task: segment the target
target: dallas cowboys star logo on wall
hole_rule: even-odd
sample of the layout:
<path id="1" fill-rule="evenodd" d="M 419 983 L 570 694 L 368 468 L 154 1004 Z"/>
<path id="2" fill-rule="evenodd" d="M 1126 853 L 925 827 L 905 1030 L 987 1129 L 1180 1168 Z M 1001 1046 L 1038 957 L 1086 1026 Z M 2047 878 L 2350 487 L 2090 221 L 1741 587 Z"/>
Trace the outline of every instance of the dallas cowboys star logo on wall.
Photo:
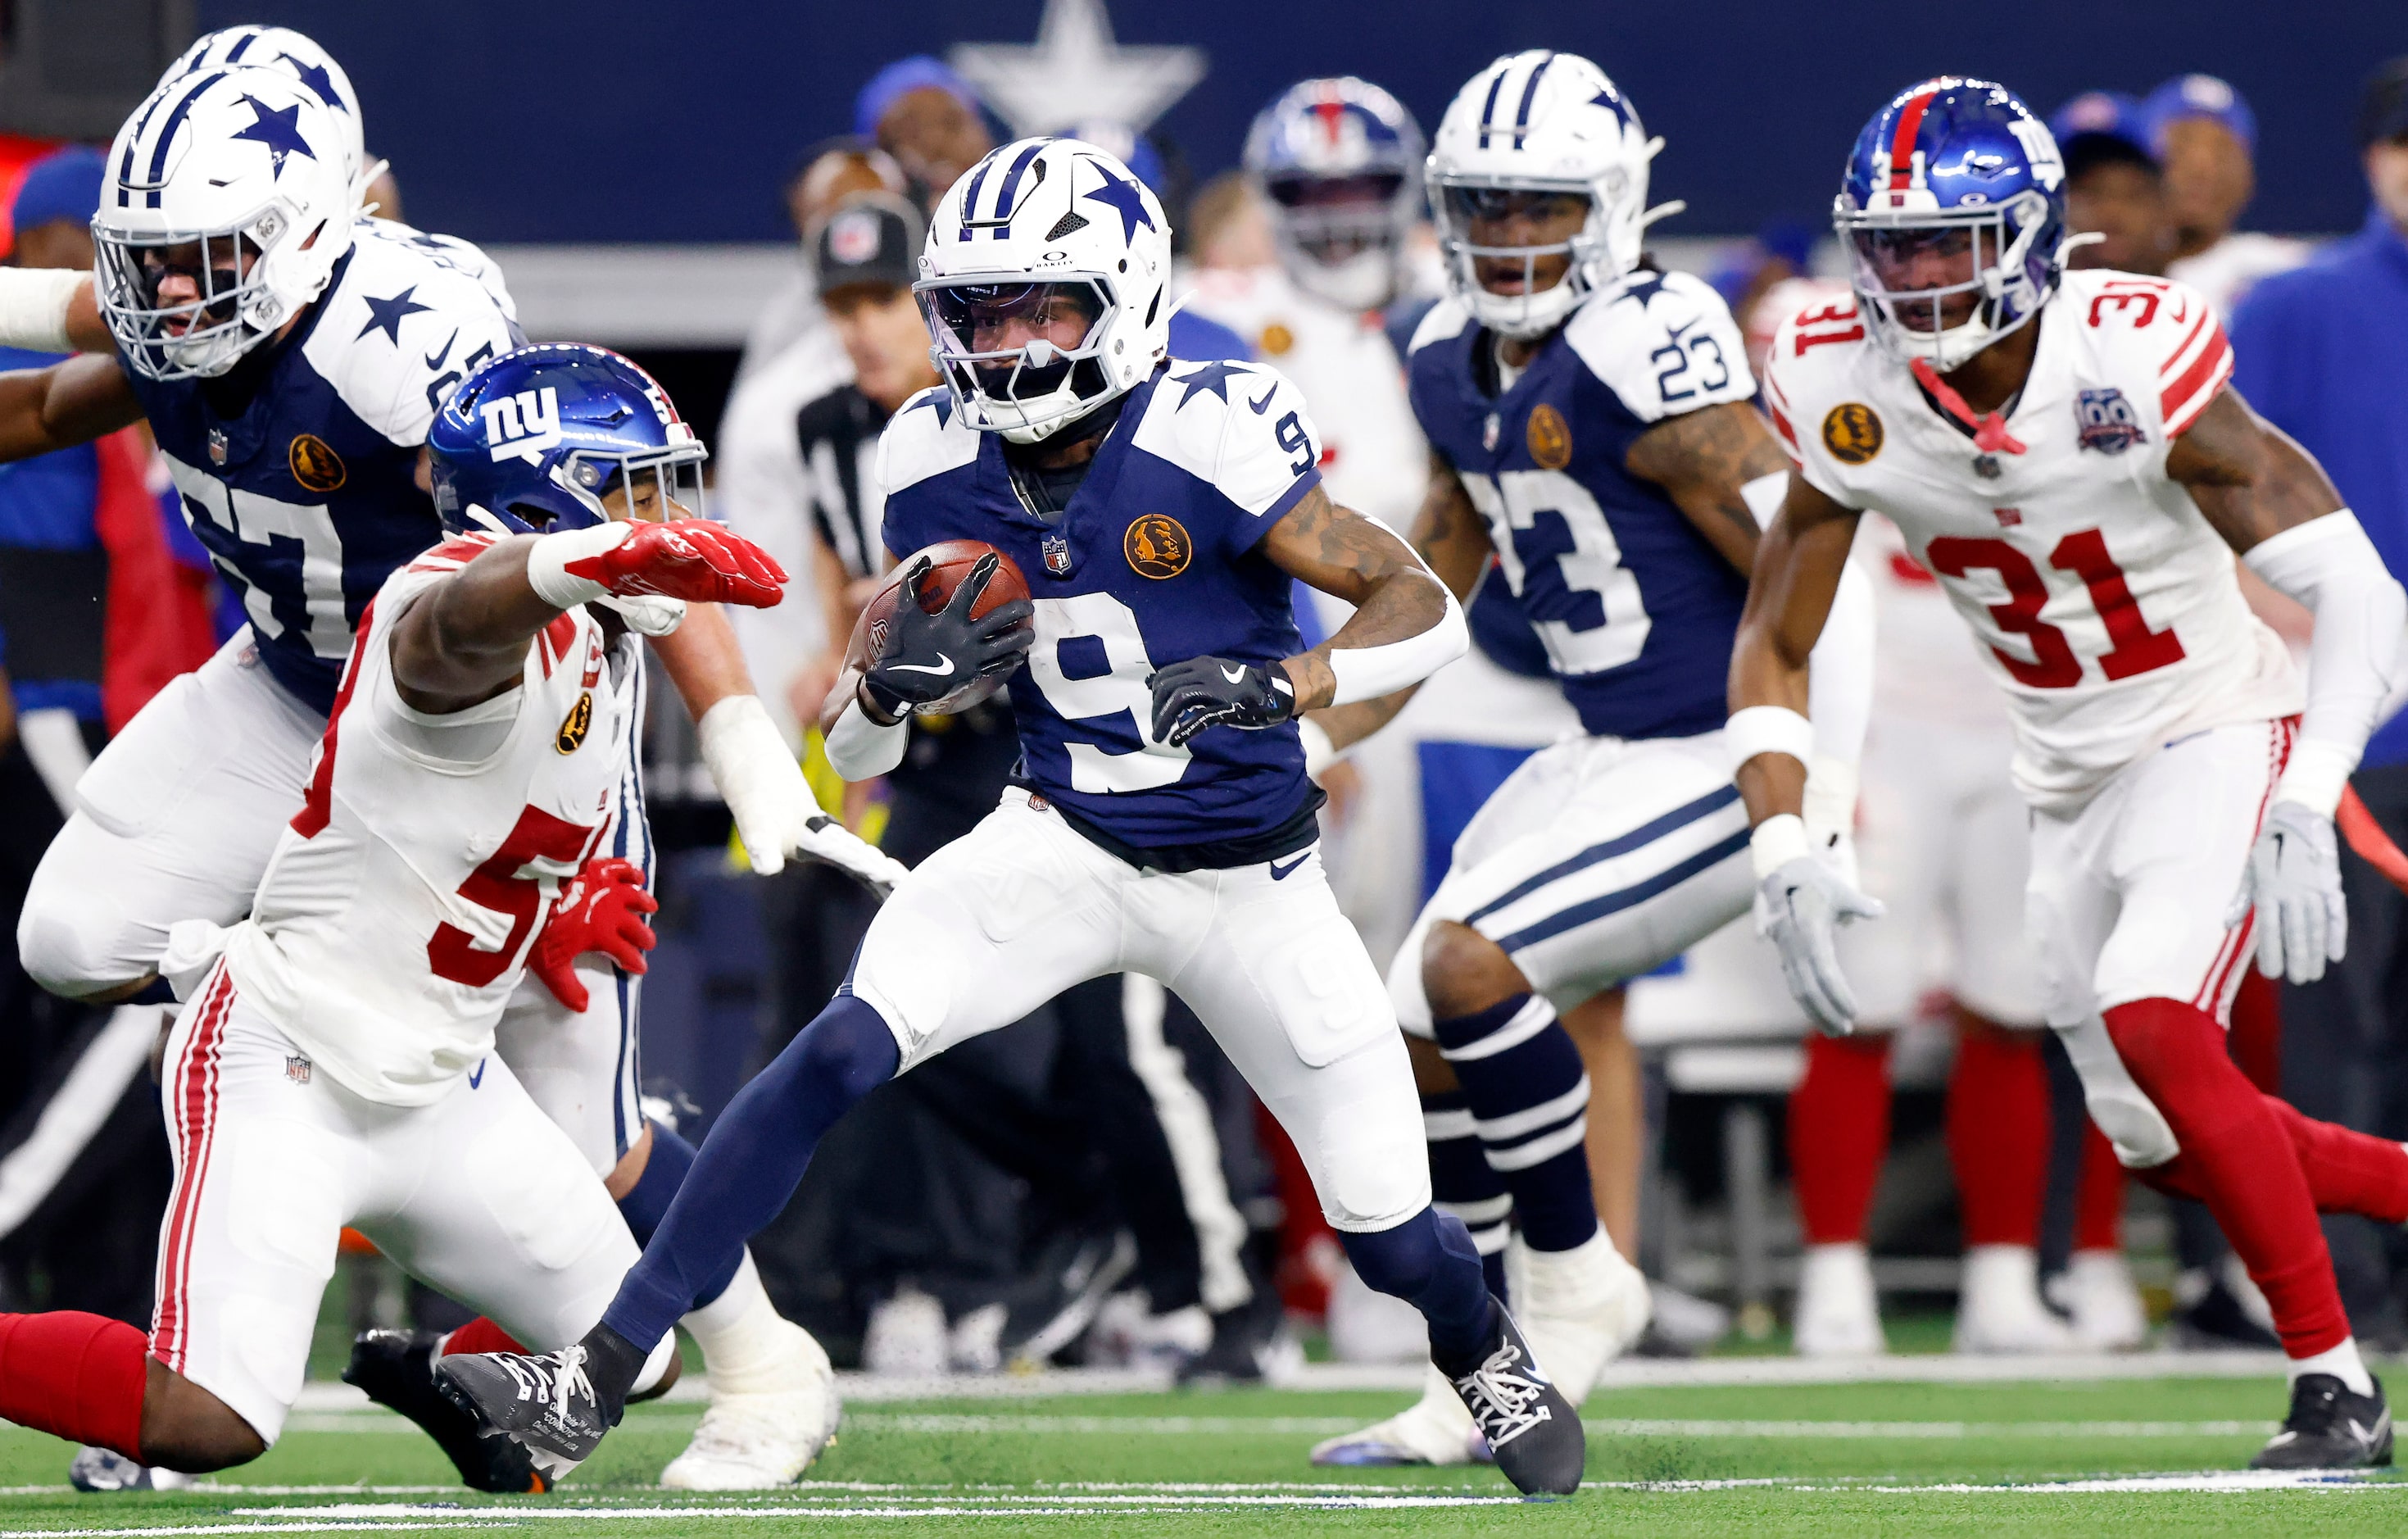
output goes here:
<path id="1" fill-rule="evenodd" d="M 1194 47 L 1126 46 L 1117 44 L 1103 0 L 1046 0 L 1035 46 L 996 43 L 963 43 L 948 50 L 948 61 L 1020 137 L 1055 135 L 1093 122 L 1122 125 L 1140 135 L 1205 76 L 1204 51 Z"/>
<path id="2" fill-rule="evenodd" d="M 318 158 L 298 131 L 299 104 L 280 108 L 271 108 L 247 93 L 240 99 L 254 112 L 254 122 L 231 136 L 234 139 L 258 142 L 267 147 L 272 155 L 274 170 L 280 174 L 289 155 L 296 153 L 314 160 Z"/>

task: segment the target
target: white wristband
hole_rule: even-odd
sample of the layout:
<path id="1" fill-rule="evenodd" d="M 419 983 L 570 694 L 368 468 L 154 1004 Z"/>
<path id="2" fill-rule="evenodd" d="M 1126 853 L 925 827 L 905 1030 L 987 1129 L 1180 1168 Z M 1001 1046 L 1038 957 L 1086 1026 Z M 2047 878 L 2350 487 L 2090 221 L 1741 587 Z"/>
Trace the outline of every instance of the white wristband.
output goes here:
<path id="1" fill-rule="evenodd" d="M 1811 856 L 1811 845 L 1803 819 L 1796 814 L 1781 813 L 1756 825 L 1751 835 L 1751 857 L 1756 879 L 1760 882 L 1792 860 Z"/>
<path id="2" fill-rule="evenodd" d="M 69 352 L 77 350 L 66 330 L 69 304 L 78 287 L 92 279 L 91 273 L 81 269 L 0 268 L 0 345 L 50 352 Z"/>
<path id="3" fill-rule="evenodd" d="M 1814 755 L 1813 728 L 1806 716 L 1785 707 L 1755 705 L 1730 714 L 1725 728 L 1725 742 L 1733 772 L 1758 755 L 1768 753 L 1785 754 L 1797 759 L 1801 767 L 1811 764 Z"/>
<path id="4" fill-rule="evenodd" d="M 1341 756 L 1326 729 L 1309 718 L 1300 718 L 1297 723 L 1298 733 L 1304 754 L 1304 770 L 1309 778 L 1318 784 L 1325 771 Z"/>
<path id="5" fill-rule="evenodd" d="M 2339 743 L 2303 739 L 2295 743 L 2278 784 L 2274 799 L 2299 803 L 2329 819 L 2334 815 L 2349 777 L 2358 766 L 2360 755 Z"/>
<path id="6" fill-rule="evenodd" d="M 869 718 L 855 695 L 825 735 L 824 746 L 831 766 L 848 782 L 868 781 L 892 770 L 901 761 L 909 741 L 909 715 L 891 725 L 882 725 Z"/>
<path id="7" fill-rule="evenodd" d="M 635 532 L 633 524 L 615 521 L 607 524 L 542 536 L 536 540 L 527 556 L 527 578 L 534 592 L 547 603 L 563 610 L 598 598 L 610 591 L 602 583 L 566 572 L 566 564 L 588 559 L 615 549 Z"/>

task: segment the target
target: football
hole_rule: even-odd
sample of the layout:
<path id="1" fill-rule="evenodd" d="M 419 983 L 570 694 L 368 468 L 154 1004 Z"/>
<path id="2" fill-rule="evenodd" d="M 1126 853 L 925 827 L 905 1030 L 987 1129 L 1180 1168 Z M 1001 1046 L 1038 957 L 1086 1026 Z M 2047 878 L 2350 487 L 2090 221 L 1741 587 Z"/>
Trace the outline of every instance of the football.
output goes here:
<path id="1" fill-rule="evenodd" d="M 901 595 L 903 576 L 924 555 L 934 564 L 921 584 L 918 599 L 924 611 L 933 613 L 943 608 L 981 557 L 993 553 L 1000 564 L 972 611 L 973 618 L 985 615 L 1000 605 L 1030 597 L 1026 582 L 1011 557 L 983 541 L 962 539 L 935 543 L 897 562 L 864 609 L 855 625 L 846 654 L 849 666 L 865 669 L 884 647 L 886 630 Z M 940 700 L 917 708 L 918 714 L 955 713 L 991 698 L 1005 683 L 1004 674 L 974 679 Z"/>

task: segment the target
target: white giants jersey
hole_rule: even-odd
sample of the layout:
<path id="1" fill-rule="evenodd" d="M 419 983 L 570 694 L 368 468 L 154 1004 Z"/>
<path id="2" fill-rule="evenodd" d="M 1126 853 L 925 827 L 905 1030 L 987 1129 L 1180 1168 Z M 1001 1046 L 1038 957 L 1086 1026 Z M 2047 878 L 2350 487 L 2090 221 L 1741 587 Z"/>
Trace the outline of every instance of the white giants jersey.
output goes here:
<path id="1" fill-rule="evenodd" d="M 1244 270 L 1209 269 L 1195 274 L 1198 286 L 1188 308 L 1238 332 L 1254 349 L 1257 360 L 1274 367 L 1301 392 L 1314 424 L 1322 434 L 1321 470 L 1331 500 L 1375 519 L 1400 536 L 1409 534 L 1426 489 L 1428 453 L 1408 398 L 1405 368 L 1384 329 L 1382 313 L 1344 309 L 1297 288 L 1282 268 L 1274 266 Z"/>
<path id="2" fill-rule="evenodd" d="M 429 716 L 401 701 L 389 661 L 393 627 L 410 600 L 471 560 L 491 539 L 474 535 L 449 540 L 391 576 L 363 620 L 299 811 L 283 832 L 260 885 L 251 918 L 229 932 L 225 956 L 236 985 L 317 1064 L 356 1095 L 386 1104 L 428 1105 L 492 1051 L 494 1028 L 561 886 L 609 836 L 632 720 L 639 657 L 629 637 L 612 645 L 586 608 L 570 609 L 532 640 L 519 687 L 463 712 Z"/>
<path id="3" fill-rule="evenodd" d="M 1848 298 L 1810 309 L 1781 325 L 1768 360 L 1766 398 L 1784 443 L 1809 482 L 1845 507 L 1885 514 L 1976 634 L 2015 719 L 2014 782 L 2031 804 L 2057 813 L 2077 808 L 2113 773 L 2172 739 L 2219 725 L 2288 715 L 2302 709 L 2301 684 L 2282 642 L 2248 611 L 2238 585 L 2235 555 L 2165 468 L 2169 447 L 2219 392 L 2231 372 L 2230 346 L 2204 299 L 2181 284 L 2103 270 L 2070 272 L 2042 312 L 2032 372 L 2005 425 L 2022 451 L 1986 453 L 1926 396 L 1906 365 L 1878 350 Z"/>

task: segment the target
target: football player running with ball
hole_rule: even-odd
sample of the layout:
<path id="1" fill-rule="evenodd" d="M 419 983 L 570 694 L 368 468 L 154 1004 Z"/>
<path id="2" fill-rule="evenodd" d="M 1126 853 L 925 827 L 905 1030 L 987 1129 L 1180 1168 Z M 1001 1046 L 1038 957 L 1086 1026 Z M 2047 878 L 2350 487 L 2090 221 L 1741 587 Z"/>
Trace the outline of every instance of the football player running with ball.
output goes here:
<path id="1" fill-rule="evenodd" d="M 191 999 L 166 1045 L 165 1100 L 176 1158 L 152 1332 L 78 1312 L 0 1316 L 0 1417 L 185 1473 L 240 1465 L 272 1446 L 295 1399 L 342 1227 L 355 1226 L 409 1273 L 489 1315 L 520 1341 L 567 1344 L 592 1325 L 638 1251 L 626 1224 L 569 1134 L 546 1116 L 494 1051 L 495 1026 L 531 964 L 555 973 L 589 951 L 636 968 L 651 941 L 638 868 L 609 855 L 632 694 L 618 685 L 642 663 L 640 643 L 602 597 L 775 604 L 784 574 L 748 543 L 684 514 L 679 482 L 697 484 L 701 451 L 649 379 L 624 360 L 591 349 L 546 348 L 505 355 L 468 376 L 462 396 L 545 402 L 558 433 L 574 440 L 566 485 L 466 467 L 513 502 L 465 510 L 454 529 L 488 528 L 515 504 L 545 509 L 551 534 L 463 533 L 393 573 L 366 608 L 301 798 L 277 840 L 250 916 L 227 928 L 194 919 L 175 926 L 163 966 Z M 664 1337 L 631 1375 L 638 1388 L 660 1385 L 675 1359 Z"/>
<path id="2" fill-rule="evenodd" d="M 1452 867 L 1398 950 L 1388 982 L 1418 1072 L 1438 1201 L 1468 1221 L 1555 1380 L 1576 1404 L 1648 1322 L 1650 1289 L 1600 1227 L 1584 1138 L 1592 1128 L 1621 1143 L 1634 1183 L 1641 1119 L 1633 1072 L 1593 1113 L 1583 1055 L 1558 1015 L 1618 1028 L 1623 987 L 1747 911 L 1746 824 L 1724 740 L 1726 672 L 1760 524 L 1777 505 L 1786 462 L 1756 410 L 1741 334 L 1719 296 L 1697 279 L 1651 270 L 1641 258 L 1648 185 L 1652 141 L 1618 88 L 1589 60 L 1535 50 L 1498 59 L 1463 87 L 1440 125 L 1426 172 L 1453 293 L 1420 324 L 1409 357 L 1412 404 L 1432 448 L 1431 485 L 1413 543 L 1457 597 L 1469 599 L 1495 557 L 1584 731 L 1529 757 L 1489 798 L 1455 845 Z M 1827 746 L 1816 766 L 1818 834 L 1842 857 L 1870 688 L 1871 593 L 1857 578 L 1852 616 L 1814 655 Z M 1316 1464 L 1461 1464 L 1483 1452 L 1455 1397 L 1434 1381 L 1406 1413 L 1315 1447 Z M 1404 693 L 1315 717 L 1340 747 L 1376 729 L 1405 704 Z"/>
<path id="3" fill-rule="evenodd" d="M 783 1207 L 820 1137 L 877 1085 L 1092 976 L 1141 971 L 1186 999 L 1292 1137 L 1359 1274 L 1422 1311 L 1438 1361 L 1517 1487 L 1534 1492 L 1576 1489 L 1585 1451 L 1580 1423 L 1489 1289 L 1464 1226 L 1433 1210 L 1410 1067 L 1376 971 L 1331 897 L 1316 855 L 1318 793 L 1307 779 L 1294 718 L 1302 710 L 1387 695 L 1459 655 L 1468 642 L 1458 605 L 1402 540 L 1331 501 L 1320 485 L 1317 436 L 1291 385 L 1266 368 L 1168 356 L 1169 234 L 1160 205 L 1116 159 L 1082 141 L 1026 139 L 994 151 L 950 189 L 932 218 L 919 286 L 945 383 L 900 410 L 882 443 L 885 537 L 914 592 L 928 567 L 907 554 L 938 541 L 980 540 L 1010 557 L 1032 594 L 971 618 L 999 563 L 984 556 L 935 613 L 908 601 L 829 698 L 828 754 L 849 778 L 882 773 L 904 749 L 903 713 L 1008 671 L 1025 774 L 979 827 L 910 871 L 870 928 L 846 988 L 724 1113 L 646 1256 L 597 1328 L 575 1347 L 538 1358 L 453 1356 L 437 1369 L 448 1391 L 555 1466 L 583 1460 L 616 1422 L 637 1373 L 712 1269 Z M 1292 577 L 1357 606 L 1328 643 L 1301 651 L 1293 621 Z"/>
<path id="4" fill-rule="evenodd" d="M 1766 394 L 1796 467 L 1757 565 L 1730 681 L 1762 918 L 1798 1000 L 1827 1031 L 1848 1030 L 1854 1005 L 1832 952 L 1832 929 L 1873 907 L 1812 854 L 1798 813 L 1811 739 L 1803 669 L 1865 509 L 1888 516 L 1982 641 L 2015 721 L 2014 782 L 2033 812 L 2027 920 L 2047 1014 L 2081 1073 L 2091 1115 L 2128 1168 L 2159 1190 L 2205 1201 L 2268 1301 L 2291 1365 L 2290 1414 L 2253 1463 L 2273 1469 L 2389 1463 L 2391 1418 L 2350 1334 L 2319 1226 L 2318 1210 L 2408 1220 L 2408 1149 L 2307 1117 L 2253 1087 L 2228 1054 L 2222 1029 L 2243 967 L 2308 983 L 2344 951 L 2334 808 L 2399 672 L 2408 601 L 2316 464 L 2228 387 L 2231 350 L 2203 297 L 2180 283 L 2099 269 L 2066 272 L 2062 167 L 2052 136 L 2011 92 L 1989 82 L 1943 77 L 1909 88 L 1878 111 L 1856 140 L 1833 218 L 1852 258 L 1855 297 L 1793 317 L 1774 337 Z M 2285 648 L 2243 602 L 2233 556 L 2316 613 L 2304 691 Z"/>

